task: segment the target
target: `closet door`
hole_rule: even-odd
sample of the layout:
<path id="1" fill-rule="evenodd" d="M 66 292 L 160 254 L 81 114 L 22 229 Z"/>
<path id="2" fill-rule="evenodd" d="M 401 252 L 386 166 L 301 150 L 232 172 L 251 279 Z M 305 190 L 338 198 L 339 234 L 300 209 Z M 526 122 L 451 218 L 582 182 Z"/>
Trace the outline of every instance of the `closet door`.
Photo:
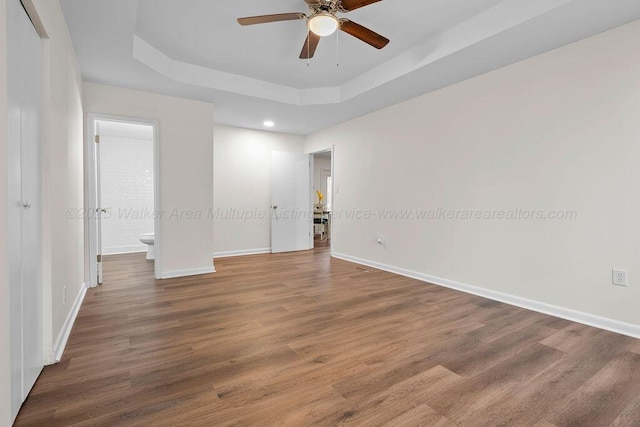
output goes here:
<path id="1" fill-rule="evenodd" d="M 10 326 L 11 332 L 12 410 L 14 417 L 43 368 L 44 354 L 43 348 L 42 293 L 42 223 L 40 107 L 41 103 L 41 41 L 19 0 L 7 0 L 8 52 L 8 99 L 9 227 L 8 234 L 10 245 L 10 297 L 11 301 Z"/>

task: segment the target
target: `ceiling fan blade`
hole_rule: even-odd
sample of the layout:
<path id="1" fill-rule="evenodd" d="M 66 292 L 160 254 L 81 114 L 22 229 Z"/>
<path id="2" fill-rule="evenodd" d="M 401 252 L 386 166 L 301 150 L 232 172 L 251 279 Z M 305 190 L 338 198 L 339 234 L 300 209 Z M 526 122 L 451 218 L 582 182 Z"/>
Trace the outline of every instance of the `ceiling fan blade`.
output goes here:
<path id="1" fill-rule="evenodd" d="M 309 59 L 313 57 L 321 37 L 310 31 L 309 31 L 307 37 L 305 41 L 300 55 L 300 59 Z"/>
<path id="2" fill-rule="evenodd" d="M 382 49 L 384 47 L 389 43 L 389 39 L 388 39 L 373 31 L 365 27 L 347 19 L 343 19 L 341 25 L 341 30 L 378 49 Z"/>
<path id="3" fill-rule="evenodd" d="M 250 17 L 238 18 L 237 20 L 240 25 L 250 25 L 291 20 L 298 20 L 305 19 L 306 15 L 302 13 L 284 13 L 282 14 L 277 14 L 256 16 Z"/>
<path id="4" fill-rule="evenodd" d="M 311 5 L 315 4 L 320 3 L 321 0 L 305 0 L 306 3 Z"/>
<path id="5" fill-rule="evenodd" d="M 346 11 L 351 11 L 380 1 L 382 0 L 342 0 L 342 8 Z"/>

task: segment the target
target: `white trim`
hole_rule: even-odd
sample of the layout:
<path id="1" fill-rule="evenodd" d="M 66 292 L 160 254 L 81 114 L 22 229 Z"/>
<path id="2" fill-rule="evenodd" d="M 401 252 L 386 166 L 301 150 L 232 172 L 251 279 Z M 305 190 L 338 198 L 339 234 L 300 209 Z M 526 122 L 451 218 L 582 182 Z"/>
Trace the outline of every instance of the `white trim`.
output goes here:
<path id="1" fill-rule="evenodd" d="M 160 122 L 156 120 L 152 120 L 154 134 L 153 137 L 153 144 L 154 167 L 153 175 L 154 187 L 154 208 L 155 212 L 161 212 L 161 193 L 160 189 L 161 181 L 161 159 L 160 150 L 161 146 L 160 133 Z M 154 219 L 154 278 L 160 277 L 163 257 L 162 256 L 162 245 L 161 218 Z"/>
<path id="2" fill-rule="evenodd" d="M 91 213 L 96 211 L 96 193 L 97 189 L 95 159 L 95 145 L 94 138 L 96 134 L 95 121 L 112 121 L 148 125 L 153 127 L 154 184 L 154 212 L 161 212 L 160 183 L 161 179 L 160 158 L 160 124 L 157 120 L 88 112 L 86 116 L 85 137 L 85 171 L 87 182 L 87 210 L 88 234 L 89 279 L 92 286 L 97 285 L 97 267 L 96 256 L 98 251 L 96 242 L 97 226 L 95 218 Z M 160 219 L 155 219 L 154 224 L 155 245 L 154 278 L 161 278 L 162 255 L 161 244 L 162 237 Z"/>
<path id="3" fill-rule="evenodd" d="M 271 253 L 271 248 L 261 248 L 259 249 L 255 249 L 241 250 L 231 251 L 217 252 L 213 254 L 213 258 L 221 258 L 241 256 L 254 255 L 262 254 Z"/>
<path id="4" fill-rule="evenodd" d="M 74 324 L 86 294 L 87 290 L 91 287 L 89 283 L 83 283 L 70 311 L 69 312 L 61 330 L 55 342 L 50 360 L 48 364 L 52 364 L 60 362 L 67 343 Z"/>
<path id="5" fill-rule="evenodd" d="M 321 153 L 330 153 L 331 163 L 330 170 L 332 178 L 332 189 L 327 189 L 327 193 L 331 192 L 332 205 L 335 201 L 334 185 L 335 179 L 335 145 L 331 145 L 331 147 L 308 153 L 311 155 L 310 168 L 310 200 L 313 211 L 315 192 L 314 188 L 315 170 L 315 155 Z M 310 224 L 309 241 L 309 246 L 311 250 L 315 247 L 315 225 L 312 220 Z M 335 211 L 334 205 L 331 209 Z M 330 231 L 333 232 L 332 228 Z"/>
<path id="6" fill-rule="evenodd" d="M 87 212 L 95 212 L 96 206 L 95 194 L 97 190 L 97 186 L 95 162 L 95 143 L 93 139 L 95 136 L 95 116 L 90 113 L 86 115 L 85 124 L 85 145 L 84 149 L 85 159 L 85 176 L 87 188 L 86 187 L 85 201 Z M 96 239 L 97 233 L 97 223 L 92 216 L 86 215 L 87 233 L 86 240 L 87 246 L 89 277 L 89 282 L 90 286 L 97 286 L 97 265 L 96 261 L 97 251 L 97 243 Z"/>
<path id="7" fill-rule="evenodd" d="M 103 247 L 102 255 L 110 255 L 125 254 L 134 253 L 147 252 L 147 245 L 142 244 L 140 245 L 125 246 L 115 247 Z"/>
<path id="8" fill-rule="evenodd" d="M 212 266 L 210 267 L 206 267 L 200 268 L 170 271 L 162 273 L 161 278 L 162 279 L 180 278 L 183 277 L 200 275 L 214 273 L 216 272 L 215 268 Z"/>
<path id="9" fill-rule="evenodd" d="M 364 265 L 404 276 L 471 294 L 553 316 L 636 338 L 640 338 L 640 325 L 631 324 L 591 314 L 512 295 L 458 282 L 451 280 L 392 266 L 339 253 L 332 253 L 333 257 L 358 264 Z"/>

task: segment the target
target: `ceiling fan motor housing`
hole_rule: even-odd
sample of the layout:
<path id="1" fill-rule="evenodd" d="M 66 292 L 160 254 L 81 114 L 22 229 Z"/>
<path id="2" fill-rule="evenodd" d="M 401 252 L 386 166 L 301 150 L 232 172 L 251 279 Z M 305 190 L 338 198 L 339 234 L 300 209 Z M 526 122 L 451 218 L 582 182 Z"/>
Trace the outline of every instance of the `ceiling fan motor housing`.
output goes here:
<path id="1" fill-rule="evenodd" d="M 309 2 L 308 4 L 312 14 L 315 14 L 325 12 L 332 14 L 334 14 L 337 12 L 346 12 L 346 10 L 342 9 L 341 4 L 341 0 L 320 0 L 316 2 Z"/>

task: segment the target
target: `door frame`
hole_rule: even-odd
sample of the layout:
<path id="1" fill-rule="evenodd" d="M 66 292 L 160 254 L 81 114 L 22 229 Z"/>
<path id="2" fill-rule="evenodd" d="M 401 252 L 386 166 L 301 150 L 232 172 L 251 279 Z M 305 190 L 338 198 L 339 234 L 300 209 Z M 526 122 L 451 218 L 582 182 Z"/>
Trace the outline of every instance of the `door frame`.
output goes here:
<path id="1" fill-rule="evenodd" d="M 98 287 L 97 278 L 98 268 L 97 257 L 98 249 L 96 208 L 98 185 L 96 177 L 97 171 L 95 162 L 96 154 L 95 144 L 96 126 L 96 121 L 108 121 L 153 126 L 153 152 L 154 212 L 157 216 L 154 220 L 155 251 L 154 270 L 154 278 L 160 278 L 162 253 L 161 246 L 160 223 L 161 216 L 160 203 L 160 168 L 159 123 L 155 120 L 96 113 L 87 113 L 86 118 L 85 152 L 87 193 L 87 200 L 85 208 L 85 219 L 87 223 L 88 239 L 88 245 L 89 283 L 91 287 Z"/>
<path id="2" fill-rule="evenodd" d="M 330 152 L 331 156 L 331 164 L 332 188 L 327 190 L 327 192 L 331 192 L 332 206 L 332 212 L 335 211 L 335 194 L 334 190 L 335 186 L 335 145 L 331 145 L 331 147 L 309 153 L 311 160 L 311 165 L 310 169 L 311 176 L 309 190 L 312 212 L 315 199 L 314 181 L 315 173 L 315 155 L 317 154 Z M 314 235 L 315 233 L 313 220 L 311 221 L 310 236 L 309 244 L 312 250 L 315 246 Z M 331 225 L 331 235 L 332 241 L 330 247 L 330 252 L 333 256 L 333 241 L 334 237 L 333 228 Z M 333 217 L 332 219 L 332 224 L 333 226 Z"/>

